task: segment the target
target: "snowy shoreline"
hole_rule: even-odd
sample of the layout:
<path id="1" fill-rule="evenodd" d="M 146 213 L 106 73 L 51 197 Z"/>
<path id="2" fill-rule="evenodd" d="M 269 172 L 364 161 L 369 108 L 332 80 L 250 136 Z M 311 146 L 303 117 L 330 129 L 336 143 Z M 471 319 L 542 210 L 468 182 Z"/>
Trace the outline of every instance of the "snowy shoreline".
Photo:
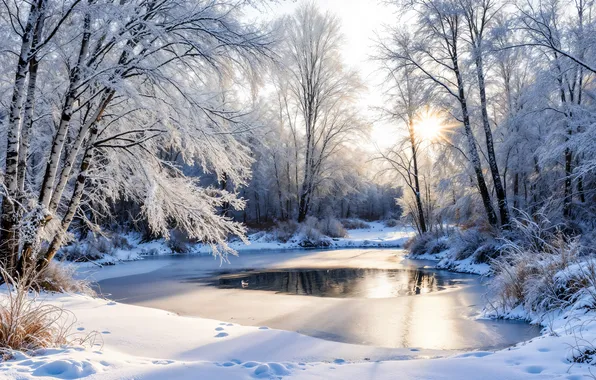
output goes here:
<path id="1" fill-rule="evenodd" d="M 577 310 L 544 317 L 549 323 L 540 336 L 505 349 L 496 351 L 445 352 L 410 348 L 396 349 L 348 344 L 323 340 L 288 331 L 249 326 L 198 317 L 186 317 L 162 310 L 147 307 L 127 305 L 103 299 L 79 295 L 42 294 L 44 300 L 73 312 L 76 319 L 73 326 L 77 334 L 83 336 L 94 331 L 96 338 L 94 346 L 68 346 L 60 348 L 40 350 L 30 354 L 14 353 L 14 359 L 0 363 L 0 379 L 35 379 L 41 377 L 60 379 L 101 379 L 110 380 L 133 378 L 148 380 L 169 379 L 188 379 L 198 375 L 206 379 L 253 379 L 257 378 L 328 379 L 393 379 L 400 373 L 400 379 L 444 379 L 477 378 L 480 372 L 483 379 L 559 379 L 578 380 L 590 374 L 590 364 L 572 364 L 579 335 L 588 342 L 596 338 L 596 324 L 592 323 L 593 314 Z M 96 271 L 94 280 L 133 275 L 157 269 L 167 262 L 146 260 L 142 265 L 118 265 Z M 361 241 L 404 242 L 409 232 L 395 232 L 390 239 L 379 231 L 360 231 Z M 444 257 L 440 255 L 420 255 L 410 258 L 440 260 Z M 269 244 L 270 249 L 294 250 L 300 248 L 287 245 L 282 248 Z M 356 248 L 342 241 L 342 246 L 330 248 Z M 239 252 L 250 254 L 252 245 Z M 90 263 L 79 263 L 82 270 L 86 265 L 98 267 Z M 512 317 L 529 318 L 518 310 L 521 314 Z M 142 244 L 135 248 L 143 249 Z"/>
<path id="2" fill-rule="evenodd" d="M 251 252 L 281 250 L 279 251 L 294 250 L 326 249 L 361 248 L 402 248 L 415 231 L 409 227 L 387 227 L 381 222 L 368 222 L 369 228 L 348 230 L 348 236 L 344 238 L 327 238 L 329 246 L 313 247 L 305 247 L 301 245 L 302 241 L 299 237 L 295 237 L 286 242 L 275 241 L 272 235 L 262 231 L 247 235 L 249 245 L 239 241 L 230 242 L 229 246 L 239 254 L 244 253 L 250 254 Z M 147 256 L 168 255 L 180 255 L 171 250 L 164 239 L 159 239 L 142 243 L 139 235 L 130 234 L 125 236 L 133 246 L 129 249 L 115 249 L 112 253 L 104 255 L 102 259 L 86 262 L 74 263 L 78 266 L 87 267 L 110 265 L 119 262 L 132 261 L 142 259 Z M 188 255 L 211 255 L 212 251 L 210 246 L 198 243 L 190 246 L 189 251 L 181 254 Z"/>
<path id="3" fill-rule="evenodd" d="M 563 318 L 554 319 L 551 333 L 500 351 L 476 351 L 456 354 L 442 358 L 406 349 L 396 350 L 326 341 L 291 332 L 260 327 L 251 327 L 201 318 L 180 316 L 161 310 L 129 305 L 80 295 L 45 295 L 43 299 L 72 311 L 77 319 L 74 326 L 78 334 L 83 335 L 95 330 L 98 338 L 93 348 L 79 346 L 40 350 L 28 355 L 15 352 L 15 359 L 0 363 L 0 378 L 13 379 L 33 379 L 42 376 L 60 379 L 74 379 L 79 378 L 113 380 L 126 378 L 153 379 L 186 379 L 199 375 L 205 379 L 243 379 L 266 378 L 324 379 L 394 379 L 398 372 L 401 379 L 433 379 L 476 378 L 481 372 L 484 379 L 533 379 L 539 373 L 541 379 L 579 379 L 589 373 L 589 364 L 569 364 L 570 348 L 574 344 L 575 334 L 570 334 Z M 594 327 L 583 331 L 595 335 Z"/>

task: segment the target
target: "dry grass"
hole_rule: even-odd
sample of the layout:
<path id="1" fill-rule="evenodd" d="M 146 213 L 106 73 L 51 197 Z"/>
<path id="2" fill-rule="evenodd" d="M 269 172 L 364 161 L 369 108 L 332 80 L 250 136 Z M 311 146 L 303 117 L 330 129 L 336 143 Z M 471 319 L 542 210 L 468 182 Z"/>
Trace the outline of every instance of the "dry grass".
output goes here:
<path id="1" fill-rule="evenodd" d="M 552 228 L 544 221 L 534 221 L 528 218 L 516 222 L 516 240 L 510 240 L 504 246 L 504 255 L 492 262 L 496 275 L 492 286 L 496 296 L 498 308 L 507 311 L 521 304 L 527 312 L 541 313 L 574 305 L 580 298 L 595 300 L 596 270 L 592 258 L 581 255 L 582 247 L 578 239 L 566 236 L 556 228 Z"/>
<path id="2" fill-rule="evenodd" d="M 93 345 L 99 335 L 95 332 L 83 335 L 70 332 L 77 321 L 73 313 L 60 307 L 44 302 L 34 290 L 39 288 L 40 275 L 25 275 L 18 279 L 11 278 L 4 270 L 0 269 L 3 278 L 7 280 L 3 290 L 0 294 L 0 357 L 10 357 L 12 351 L 22 351 L 29 352 L 40 348 L 53 347 L 64 345 Z"/>
<path id="3" fill-rule="evenodd" d="M 38 278 L 36 282 L 40 289 L 52 292 L 69 293 L 78 293 L 92 296 L 96 295 L 89 282 L 85 280 L 75 278 L 76 268 L 71 265 L 67 265 L 57 262 L 51 262 L 42 272 L 38 274 Z"/>

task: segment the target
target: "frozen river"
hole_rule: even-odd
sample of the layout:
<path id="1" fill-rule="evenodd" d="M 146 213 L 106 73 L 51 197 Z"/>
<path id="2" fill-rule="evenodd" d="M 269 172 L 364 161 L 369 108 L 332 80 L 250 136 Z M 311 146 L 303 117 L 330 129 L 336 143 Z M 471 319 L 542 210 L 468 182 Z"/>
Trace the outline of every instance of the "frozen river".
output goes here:
<path id="1" fill-rule="evenodd" d="M 116 301 L 168 310 L 182 315 L 197 316 L 242 324 L 288 330 L 328 340 L 384 347 L 441 350 L 465 350 L 502 348 L 539 335 L 539 328 L 520 322 L 476 319 L 485 304 L 486 287 L 479 276 L 453 273 L 434 269 L 432 262 L 405 259 L 403 250 L 379 249 L 345 249 L 331 250 L 243 252 L 239 257 L 230 257 L 230 263 L 223 263 L 206 256 L 157 257 L 100 270 L 103 277 L 118 276 L 99 281 L 98 286 L 104 295 Z"/>

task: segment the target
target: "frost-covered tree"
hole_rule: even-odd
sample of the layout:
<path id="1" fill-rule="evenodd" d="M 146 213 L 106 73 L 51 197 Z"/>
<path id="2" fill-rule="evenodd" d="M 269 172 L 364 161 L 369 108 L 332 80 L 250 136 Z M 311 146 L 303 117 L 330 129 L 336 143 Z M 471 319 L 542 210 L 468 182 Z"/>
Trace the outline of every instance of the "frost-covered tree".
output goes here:
<path id="1" fill-rule="evenodd" d="M 425 75 L 428 81 L 435 84 L 447 97 L 456 102 L 459 108 L 454 116 L 462 124 L 467 147 L 465 156 L 474 172 L 477 188 L 482 200 L 488 222 L 492 225 L 498 225 L 498 220 L 492 202 L 490 193 L 482 166 L 481 158 L 472 124 L 468 88 L 466 81 L 466 69 L 463 59 L 466 52 L 463 38 L 465 18 L 462 10 L 457 1 L 447 0 L 422 0 L 413 2 L 409 8 L 414 12 L 416 23 L 415 33 L 395 29 L 390 39 L 381 45 L 381 57 L 387 64 L 395 69 L 402 67 L 412 67 L 417 71 Z"/>
<path id="2" fill-rule="evenodd" d="M 341 44 L 340 24 L 337 18 L 329 13 L 321 13 L 313 3 L 302 3 L 293 15 L 283 20 L 284 42 L 280 50 L 282 57 L 282 65 L 278 72 L 281 77 L 278 82 L 288 86 L 277 90 L 284 92 L 284 105 L 290 109 L 285 113 L 288 119 L 295 118 L 292 127 L 303 145 L 303 157 L 304 163 L 298 200 L 298 222 L 304 221 L 310 209 L 317 190 L 325 180 L 325 172 L 331 169 L 327 165 L 332 157 L 340 151 L 350 139 L 354 139 L 364 128 L 364 124 L 357 116 L 354 105 L 361 84 L 355 72 L 346 68 L 342 61 L 340 52 Z"/>
<path id="3" fill-rule="evenodd" d="M 96 0 L 38 0 L 31 2 L 15 1 L 3 3 L 0 15 L 11 27 L 3 27 L 8 33 L 1 43 L 2 82 L 7 88 L 0 100 L 8 115 L 2 124 L 3 167 L 0 259 L 8 270 L 21 270 L 27 266 L 44 267 L 68 237 L 67 232 L 74 218 L 91 223 L 93 216 L 107 211 L 109 202 L 121 198 L 130 199 L 141 205 L 143 214 L 154 233 L 167 236 L 170 228 L 179 227 L 190 236 L 212 245 L 216 253 L 230 252 L 225 240 L 228 234 L 243 236 L 243 226 L 216 212 L 223 203 L 242 208 L 243 202 L 229 191 L 201 187 L 196 179 L 185 176 L 177 161 L 163 159 L 162 152 L 171 149 L 180 152 L 180 162 L 197 163 L 220 178 L 224 175 L 240 186 L 249 178 L 251 159 L 249 150 L 235 134 L 247 128 L 248 119 L 239 104 L 228 104 L 213 79 L 249 77 L 261 58 L 268 54 L 269 40 L 262 30 L 239 22 L 245 1 L 136 0 L 120 2 Z"/>

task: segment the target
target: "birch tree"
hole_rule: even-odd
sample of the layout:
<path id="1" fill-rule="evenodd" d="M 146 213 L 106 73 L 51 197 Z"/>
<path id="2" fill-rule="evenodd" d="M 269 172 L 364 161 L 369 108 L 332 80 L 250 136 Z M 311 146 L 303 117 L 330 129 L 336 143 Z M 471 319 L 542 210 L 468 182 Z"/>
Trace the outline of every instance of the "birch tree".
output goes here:
<path id="1" fill-rule="evenodd" d="M 480 102 L 481 115 L 486 147 L 488 165 L 491 173 L 498 207 L 501 225 L 508 228 L 510 222 L 509 209 L 506 195 L 499 171 L 499 165 L 496 157 L 491 124 L 489 117 L 485 74 L 484 59 L 486 52 L 485 34 L 490 32 L 491 24 L 498 13 L 501 7 L 495 0 L 460 0 L 460 4 L 463 16 L 467 26 L 472 57 L 476 70 L 477 80 Z"/>
<path id="2" fill-rule="evenodd" d="M 235 136 L 251 122 L 237 103 L 231 107 L 217 95 L 221 90 L 211 85 L 213 77 L 239 77 L 238 73 L 248 73 L 269 55 L 269 38 L 261 31 L 238 21 L 245 2 L 167 0 L 131 1 L 118 3 L 96 0 L 60 2 L 56 0 L 40 0 L 32 3 L 5 3 L 7 13 L 15 26 L 14 33 L 20 36 L 19 49 L 9 45 L 6 50 L 19 50 L 18 60 L 12 61 L 14 78 L 8 121 L 4 125 L 7 149 L 3 179 L 1 257 L 5 267 L 14 272 L 33 266 L 42 269 L 68 239 L 68 230 L 74 218 L 91 221 L 91 214 L 105 211 L 110 201 L 122 197 L 137 200 L 153 232 L 167 237 L 170 227 L 179 227 L 191 236 L 212 245 L 215 253 L 232 252 L 225 242 L 228 234 L 243 236 L 244 228 L 216 211 L 225 203 L 242 209 L 244 203 L 226 190 L 202 188 L 195 179 L 186 178 L 176 163 L 159 159 L 163 147 L 173 147 L 181 152 L 183 162 L 201 164 L 205 171 L 213 171 L 221 179 L 225 176 L 238 185 L 249 179 L 251 159 L 249 149 Z M 56 85 L 49 101 L 54 118 L 40 118 L 34 107 L 38 92 L 36 82 Z M 34 146 L 43 161 L 34 166 L 28 157 L 28 146 Z M 31 144 L 31 138 L 43 139 Z"/>
<path id="3" fill-rule="evenodd" d="M 464 50 L 461 45 L 462 39 L 462 26 L 464 18 L 456 2 L 448 0 L 413 1 L 412 8 L 417 16 L 417 29 L 415 37 L 411 33 L 394 30 L 391 41 L 381 45 L 382 59 L 395 67 L 411 67 L 425 76 L 429 82 L 433 83 L 447 95 L 456 101 L 459 106 L 459 113 L 456 117 L 463 124 L 465 137 L 467 144 L 467 158 L 475 174 L 476 185 L 482 200 L 488 222 L 493 226 L 497 226 L 498 222 L 484 174 L 475 136 L 473 131 L 467 95 L 467 88 L 461 63 Z"/>

